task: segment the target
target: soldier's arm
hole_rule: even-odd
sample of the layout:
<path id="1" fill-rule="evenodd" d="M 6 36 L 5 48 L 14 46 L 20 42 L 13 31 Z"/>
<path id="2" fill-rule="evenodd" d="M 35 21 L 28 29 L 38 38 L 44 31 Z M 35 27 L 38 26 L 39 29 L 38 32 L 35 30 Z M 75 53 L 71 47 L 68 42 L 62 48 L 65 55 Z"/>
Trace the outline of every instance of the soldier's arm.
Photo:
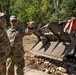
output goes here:
<path id="1" fill-rule="evenodd" d="M 66 32 L 67 31 L 69 26 L 71 22 L 71 20 L 68 20 L 68 21 L 65 26 L 64 28 L 64 32 Z"/>
<path id="2" fill-rule="evenodd" d="M 4 30 L 0 29 L 0 50 L 1 50 L 0 54 L 0 58 L 3 59 L 7 59 L 8 56 L 11 50 L 10 43 L 6 33 L 5 34 Z"/>
<path id="3" fill-rule="evenodd" d="M 25 34 L 27 35 L 31 35 L 33 31 L 33 28 L 31 28 L 27 27 L 24 31 Z"/>
<path id="4" fill-rule="evenodd" d="M 27 28 L 26 28 L 22 31 L 27 35 L 33 34 L 32 33 L 33 31 L 34 21 L 29 21 L 31 22 L 27 22 Z"/>

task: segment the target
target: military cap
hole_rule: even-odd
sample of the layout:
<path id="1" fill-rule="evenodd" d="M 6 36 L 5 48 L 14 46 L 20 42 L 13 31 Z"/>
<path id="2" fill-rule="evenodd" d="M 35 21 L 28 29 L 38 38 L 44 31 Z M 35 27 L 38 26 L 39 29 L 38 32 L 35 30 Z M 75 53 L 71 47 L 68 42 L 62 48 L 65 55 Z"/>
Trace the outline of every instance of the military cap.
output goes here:
<path id="1" fill-rule="evenodd" d="M 0 17 L 5 16 L 5 14 L 1 12 L 0 13 Z"/>
<path id="2" fill-rule="evenodd" d="M 17 20 L 17 17 L 15 15 L 11 15 L 13 16 L 10 16 L 10 21 L 15 20 Z"/>

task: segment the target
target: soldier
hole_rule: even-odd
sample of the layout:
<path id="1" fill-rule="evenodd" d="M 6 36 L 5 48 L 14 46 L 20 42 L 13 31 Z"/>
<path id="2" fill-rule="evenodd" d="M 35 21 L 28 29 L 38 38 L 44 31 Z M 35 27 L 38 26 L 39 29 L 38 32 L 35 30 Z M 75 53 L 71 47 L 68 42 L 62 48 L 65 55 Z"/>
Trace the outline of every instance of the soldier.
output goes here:
<path id="1" fill-rule="evenodd" d="M 6 61 L 8 57 L 11 50 L 10 42 L 6 33 L 4 29 L 4 27 L 6 23 L 6 17 L 4 13 L 0 12 L 0 75 L 6 75 Z"/>
<path id="2" fill-rule="evenodd" d="M 16 16 L 12 16 L 10 17 L 10 24 L 11 24 L 11 28 L 10 28 L 7 30 L 7 33 L 11 44 L 11 48 L 12 48 L 12 50 L 10 55 L 11 55 L 11 60 L 10 61 L 7 61 L 7 63 L 10 63 L 10 66 L 8 71 L 8 75 L 15 75 L 16 72 L 17 75 L 24 75 L 24 71 L 23 70 L 25 65 L 25 62 L 24 62 L 24 54 L 25 53 L 23 48 L 23 43 L 22 40 L 23 38 L 26 34 L 29 34 L 30 35 L 33 29 L 33 27 L 32 24 L 35 22 L 32 21 L 27 23 L 28 24 L 28 27 L 27 28 L 23 28 L 17 25 L 18 24 L 18 20 L 17 20 Z M 10 62 L 11 62 L 11 63 Z M 14 72 L 15 71 L 15 72 Z"/>

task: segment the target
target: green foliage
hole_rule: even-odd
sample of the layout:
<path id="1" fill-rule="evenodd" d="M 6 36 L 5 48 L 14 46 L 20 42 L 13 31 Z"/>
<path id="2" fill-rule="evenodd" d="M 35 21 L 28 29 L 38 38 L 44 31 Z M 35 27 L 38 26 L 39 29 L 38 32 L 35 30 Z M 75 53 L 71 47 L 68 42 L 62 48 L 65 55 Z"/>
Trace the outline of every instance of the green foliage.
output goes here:
<path id="1" fill-rule="evenodd" d="M 63 17 L 68 18 L 72 16 L 75 16 L 76 18 L 76 0 L 66 0 L 68 1 L 64 0 L 63 0 L 61 4 L 61 12 L 60 10 L 62 18 L 65 18 Z"/>
<path id="2" fill-rule="evenodd" d="M 75 3 L 76 5 L 76 0 L 0 0 L 0 10 L 6 13 L 10 16 L 11 15 L 16 15 L 18 17 L 19 23 L 24 24 L 29 21 L 34 20 L 37 24 L 46 23 L 54 21 L 56 21 L 58 15 L 58 20 L 59 19 L 60 20 L 66 19 L 72 16 L 75 16 L 76 18 L 76 7 Z M 54 6 L 54 2 L 58 2 L 57 1 L 59 2 L 58 9 L 60 10 L 58 10 L 56 10 Z M 58 13 L 57 15 L 57 11 L 58 11 Z"/>

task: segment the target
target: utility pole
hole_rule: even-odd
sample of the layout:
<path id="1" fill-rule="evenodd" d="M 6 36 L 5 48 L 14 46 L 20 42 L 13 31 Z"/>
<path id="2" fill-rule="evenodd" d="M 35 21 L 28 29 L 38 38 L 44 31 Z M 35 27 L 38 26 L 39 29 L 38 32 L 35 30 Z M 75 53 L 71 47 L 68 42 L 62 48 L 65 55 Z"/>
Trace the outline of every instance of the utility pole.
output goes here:
<path id="1" fill-rule="evenodd" d="M 56 19 L 58 22 L 59 18 L 59 0 L 54 0 L 54 7 L 56 14 Z"/>

